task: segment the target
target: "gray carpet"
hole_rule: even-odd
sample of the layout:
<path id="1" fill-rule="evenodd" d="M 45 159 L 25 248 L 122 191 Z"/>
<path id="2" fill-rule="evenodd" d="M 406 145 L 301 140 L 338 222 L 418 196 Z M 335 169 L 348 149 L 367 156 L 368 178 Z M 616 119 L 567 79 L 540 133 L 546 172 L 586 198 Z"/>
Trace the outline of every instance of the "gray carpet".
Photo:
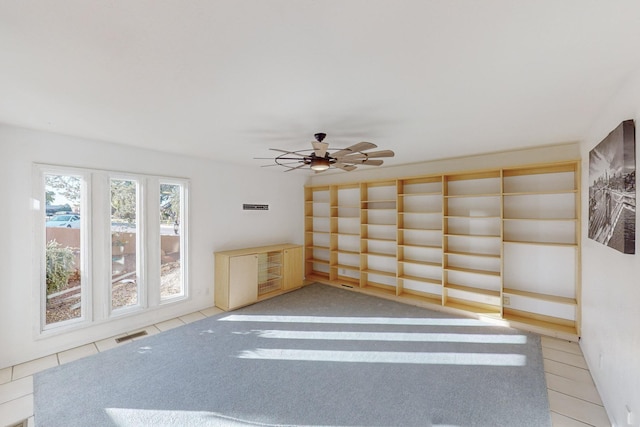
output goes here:
<path id="1" fill-rule="evenodd" d="M 551 426 L 539 336 L 474 320 L 452 316 L 320 284 L 314 285 L 235 311 L 214 316 L 35 374 L 35 426 L 223 426 L 268 425 L 359 426 Z"/>

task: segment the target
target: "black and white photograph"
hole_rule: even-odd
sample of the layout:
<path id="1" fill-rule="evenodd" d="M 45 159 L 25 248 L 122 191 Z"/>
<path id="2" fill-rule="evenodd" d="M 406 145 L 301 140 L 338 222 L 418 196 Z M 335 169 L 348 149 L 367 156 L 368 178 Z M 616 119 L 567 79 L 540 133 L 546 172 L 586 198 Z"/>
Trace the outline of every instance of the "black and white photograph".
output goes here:
<path id="1" fill-rule="evenodd" d="M 589 238 L 626 254 L 635 254 L 635 208 L 636 204 L 635 151 L 635 128 L 633 120 L 625 120 L 615 129 L 589 153 Z"/>

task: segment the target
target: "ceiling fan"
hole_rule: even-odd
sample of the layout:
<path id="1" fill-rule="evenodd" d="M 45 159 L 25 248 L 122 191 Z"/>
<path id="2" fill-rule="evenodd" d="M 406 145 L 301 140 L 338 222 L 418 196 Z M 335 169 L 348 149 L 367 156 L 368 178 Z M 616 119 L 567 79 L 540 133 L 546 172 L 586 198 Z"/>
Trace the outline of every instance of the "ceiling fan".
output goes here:
<path id="1" fill-rule="evenodd" d="M 272 148 L 270 150 L 283 153 L 274 158 L 255 158 L 274 160 L 274 164 L 264 166 L 273 166 L 278 165 L 287 168 L 286 172 L 303 168 L 308 167 L 317 173 L 326 171 L 331 168 L 337 168 L 347 171 L 351 171 L 357 168 L 356 165 L 379 166 L 383 164 L 383 160 L 379 160 L 379 158 L 393 157 L 396 154 L 390 150 L 385 150 L 370 152 L 364 152 L 378 146 L 369 142 L 360 142 L 346 148 L 338 149 L 330 149 L 328 143 L 324 142 L 326 135 L 325 133 L 316 133 L 314 136 L 316 140 L 311 142 L 313 148 L 306 150 L 289 151 Z"/>

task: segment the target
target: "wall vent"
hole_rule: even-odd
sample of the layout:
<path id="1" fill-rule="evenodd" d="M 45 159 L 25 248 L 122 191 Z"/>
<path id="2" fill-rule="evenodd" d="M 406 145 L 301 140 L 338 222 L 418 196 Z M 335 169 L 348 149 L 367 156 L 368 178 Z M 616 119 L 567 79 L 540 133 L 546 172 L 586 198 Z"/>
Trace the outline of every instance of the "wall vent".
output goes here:
<path id="1" fill-rule="evenodd" d="M 119 343 L 137 338 L 148 335 L 146 331 L 138 331 L 140 332 L 133 333 L 122 337 L 116 338 L 115 342 Z"/>
<path id="2" fill-rule="evenodd" d="M 266 204 L 243 204 L 243 210 L 268 210 L 269 208 L 270 207 Z"/>

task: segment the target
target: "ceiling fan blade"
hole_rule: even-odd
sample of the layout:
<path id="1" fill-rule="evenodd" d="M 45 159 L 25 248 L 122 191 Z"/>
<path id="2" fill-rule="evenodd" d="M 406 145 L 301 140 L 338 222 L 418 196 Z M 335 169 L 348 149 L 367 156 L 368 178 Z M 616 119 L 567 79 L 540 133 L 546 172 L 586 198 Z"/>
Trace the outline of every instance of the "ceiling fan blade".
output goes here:
<path id="1" fill-rule="evenodd" d="M 343 159 L 339 160 L 343 163 L 356 164 L 360 164 L 374 166 L 379 166 L 383 164 L 383 160 L 368 159 L 364 159 L 350 160 L 348 161 Z"/>
<path id="2" fill-rule="evenodd" d="M 302 154 L 300 154 L 295 152 L 278 149 L 272 148 L 269 149 L 269 150 L 281 152 L 286 154 L 290 154 L 302 157 L 306 157 Z"/>
<path id="3" fill-rule="evenodd" d="M 359 160 L 366 159 L 367 155 L 364 153 L 358 153 L 360 152 L 346 155 L 339 157 L 340 162 L 341 161 L 346 162 L 353 160 Z"/>
<path id="4" fill-rule="evenodd" d="M 268 158 L 254 158 L 252 159 L 267 160 L 287 160 L 302 161 L 302 159 L 298 158 L 283 157 L 279 156 L 275 158 L 272 157 Z"/>
<path id="5" fill-rule="evenodd" d="M 287 170 L 284 172 L 289 172 L 303 167 L 307 165 L 305 164 L 304 163 L 296 167 L 291 167 Z"/>
<path id="6" fill-rule="evenodd" d="M 314 149 L 314 152 L 317 157 L 324 157 L 327 151 L 329 144 L 325 142 L 312 141 L 312 145 Z"/>
<path id="7" fill-rule="evenodd" d="M 331 155 L 332 157 L 337 158 L 347 155 L 375 148 L 378 146 L 369 142 L 360 142 L 351 146 L 336 152 Z"/>
<path id="8" fill-rule="evenodd" d="M 303 161 L 301 160 L 295 159 L 291 159 L 291 161 L 284 162 L 278 163 L 275 162 L 271 164 L 265 165 L 260 166 L 262 167 L 281 166 L 288 167 L 286 168 L 294 167 L 289 165 L 296 165 Z M 269 159 L 272 160 L 274 159 Z"/>
<path id="9" fill-rule="evenodd" d="M 395 153 L 391 150 L 383 150 L 379 151 L 364 153 L 368 158 L 379 158 L 394 157 Z"/>
<path id="10" fill-rule="evenodd" d="M 334 166 L 343 170 L 347 171 L 351 171 L 355 169 L 357 169 L 357 167 L 353 165 L 348 165 L 340 163 L 334 163 L 333 167 Z"/>

